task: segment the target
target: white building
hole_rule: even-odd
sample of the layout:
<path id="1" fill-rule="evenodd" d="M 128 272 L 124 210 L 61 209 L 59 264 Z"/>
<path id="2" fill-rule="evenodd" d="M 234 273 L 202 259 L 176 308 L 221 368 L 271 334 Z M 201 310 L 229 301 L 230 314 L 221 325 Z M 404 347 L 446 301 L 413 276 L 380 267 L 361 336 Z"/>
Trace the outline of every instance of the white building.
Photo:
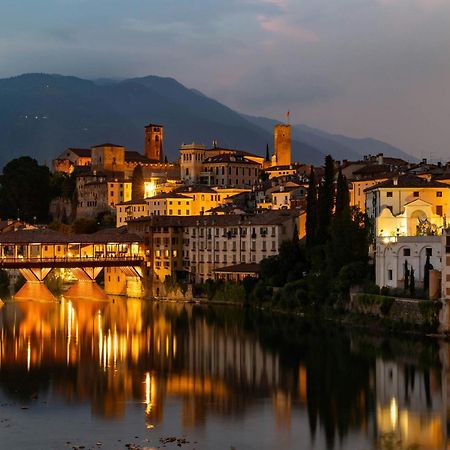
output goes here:
<path id="1" fill-rule="evenodd" d="M 425 263 L 429 254 L 430 262 L 436 270 L 442 270 L 442 236 L 394 236 L 392 237 L 378 237 L 376 243 L 376 284 L 381 287 L 385 286 L 393 288 L 403 288 L 404 284 L 404 275 L 405 261 L 407 262 L 409 270 L 414 269 L 414 274 L 417 288 L 423 285 Z"/>

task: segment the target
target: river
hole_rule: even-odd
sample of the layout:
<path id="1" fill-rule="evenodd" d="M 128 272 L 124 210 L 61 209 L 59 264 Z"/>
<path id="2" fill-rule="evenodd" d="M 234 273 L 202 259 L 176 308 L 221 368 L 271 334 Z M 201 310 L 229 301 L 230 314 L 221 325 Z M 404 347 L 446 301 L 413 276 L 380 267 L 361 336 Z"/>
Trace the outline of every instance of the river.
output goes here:
<path id="1" fill-rule="evenodd" d="M 8 302 L 0 310 L 0 449 L 144 449 L 169 448 L 225 450 L 270 449 L 343 449 L 368 450 L 385 447 L 380 440 L 401 440 L 400 449 L 416 443 L 420 449 L 440 450 L 448 447 L 449 345 L 433 339 L 390 338 L 341 329 L 331 322 L 320 322 L 252 312 L 231 308 L 119 299 L 108 301 L 68 300 L 63 298 L 60 302 Z"/>

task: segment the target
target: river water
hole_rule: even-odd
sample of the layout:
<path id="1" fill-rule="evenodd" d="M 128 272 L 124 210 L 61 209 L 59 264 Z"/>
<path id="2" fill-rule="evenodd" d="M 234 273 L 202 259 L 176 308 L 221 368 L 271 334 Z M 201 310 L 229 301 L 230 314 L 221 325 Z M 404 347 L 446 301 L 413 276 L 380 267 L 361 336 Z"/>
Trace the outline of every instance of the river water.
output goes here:
<path id="1" fill-rule="evenodd" d="M 126 300 L 105 301 L 69 300 L 63 298 L 60 303 L 8 302 L 0 310 L 0 449 L 96 449 L 165 448 L 242 450 L 251 449 L 345 449 L 368 450 L 388 447 L 379 441 L 402 440 L 395 448 L 405 448 L 415 443 L 422 449 L 447 449 L 449 350 L 448 344 L 434 340 L 393 339 L 340 329 L 330 322 L 314 322 L 229 308 Z"/>

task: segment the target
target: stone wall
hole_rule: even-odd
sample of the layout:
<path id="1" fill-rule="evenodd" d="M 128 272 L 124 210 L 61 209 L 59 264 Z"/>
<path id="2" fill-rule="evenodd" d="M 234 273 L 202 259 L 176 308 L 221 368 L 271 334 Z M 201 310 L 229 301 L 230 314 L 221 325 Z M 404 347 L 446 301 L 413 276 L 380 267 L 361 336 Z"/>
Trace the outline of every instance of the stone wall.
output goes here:
<path id="1" fill-rule="evenodd" d="M 449 329 L 447 317 L 449 315 L 442 312 L 448 309 L 447 304 L 440 301 L 422 300 L 392 297 L 372 294 L 358 293 L 353 293 L 351 297 L 350 311 L 356 313 L 383 319 L 389 322 L 401 323 L 413 327 L 417 327 L 417 331 L 436 331 L 447 332 Z"/>

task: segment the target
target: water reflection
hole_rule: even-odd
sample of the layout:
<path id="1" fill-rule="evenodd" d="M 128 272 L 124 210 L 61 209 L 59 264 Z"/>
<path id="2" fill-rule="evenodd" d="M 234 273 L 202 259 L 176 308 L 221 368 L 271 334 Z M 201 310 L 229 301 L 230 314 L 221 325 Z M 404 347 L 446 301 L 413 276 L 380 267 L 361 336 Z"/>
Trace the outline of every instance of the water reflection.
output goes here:
<path id="1" fill-rule="evenodd" d="M 273 440 L 283 439 L 283 448 L 371 448 L 380 436 L 393 431 L 405 445 L 418 444 L 424 449 L 441 449 L 447 447 L 447 379 L 449 351 L 448 344 L 433 341 L 383 340 L 338 330 L 328 324 L 317 324 L 280 317 L 267 316 L 230 309 L 216 309 L 193 306 L 152 304 L 138 300 L 95 301 L 62 299 L 61 303 L 18 302 L 5 305 L 0 311 L 0 388 L 8 398 L 28 402 L 43 391 L 65 401 L 68 415 L 73 405 L 89 403 L 93 417 L 123 421 L 134 405 L 141 404 L 147 430 L 162 427 L 170 431 L 170 424 L 179 418 L 183 430 L 194 435 L 215 420 L 224 431 L 231 424 L 251 418 L 261 428 L 270 426 Z M 165 411 L 174 400 L 180 406 L 175 419 L 173 409 Z M 268 442 L 252 448 L 273 448 L 273 443 Z M 245 439 L 244 431 L 234 439 Z"/>

